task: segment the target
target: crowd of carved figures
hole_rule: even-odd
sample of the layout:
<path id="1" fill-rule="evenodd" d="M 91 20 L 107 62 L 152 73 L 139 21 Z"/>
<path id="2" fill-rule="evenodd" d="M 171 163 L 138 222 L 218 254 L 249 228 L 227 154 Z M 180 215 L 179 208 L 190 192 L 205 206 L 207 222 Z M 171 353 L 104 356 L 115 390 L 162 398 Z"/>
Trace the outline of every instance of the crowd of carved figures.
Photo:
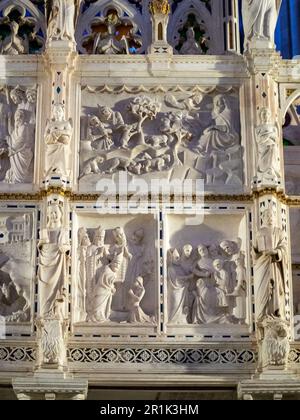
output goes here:
<path id="1" fill-rule="evenodd" d="M 0 156 L 0 181 L 4 183 L 16 184 L 25 183 L 31 183 L 33 178 L 35 138 L 36 104 L 37 93 L 35 87 L 25 87 L 17 86 L 15 87 L 2 87 L 0 94 L 0 105 L 2 118 L 0 124 L 1 139 Z"/>
<path id="2" fill-rule="evenodd" d="M 144 95 L 126 98 L 126 106 L 122 100 L 122 109 L 117 102 L 116 107 L 119 111 L 113 109 L 106 105 L 98 105 L 97 109 L 92 109 L 89 115 L 84 114 L 82 118 L 81 163 L 81 180 L 91 175 L 96 179 L 95 174 L 113 174 L 119 171 L 126 171 L 133 176 L 162 172 L 171 176 L 173 171 L 180 171 L 183 177 L 188 171 L 191 178 L 202 178 L 209 184 L 233 185 L 241 187 L 243 182 L 243 148 L 241 144 L 240 130 L 235 96 L 225 94 L 205 95 L 199 91 L 194 93 L 179 96 L 170 92 L 158 100 L 158 95 L 154 98 Z"/>
<path id="3" fill-rule="evenodd" d="M 173 248 L 168 251 L 168 275 L 167 279 L 168 299 L 168 324 L 245 324 L 247 317 L 247 299 L 248 287 L 244 253 L 240 249 L 240 243 L 225 240 L 221 242 L 209 245 L 199 244 L 195 249 L 192 245 L 187 244 L 180 248 Z"/>
<path id="4" fill-rule="evenodd" d="M 136 229 L 127 237 L 122 227 L 106 230 L 100 226 L 95 229 L 80 228 L 78 232 L 78 284 L 75 304 L 78 321 L 83 322 L 104 323 L 109 321 L 127 323 L 153 323 L 155 307 L 152 302 L 155 297 L 155 284 L 154 277 L 155 261 L 152 253 L 147 252 L 147 241 L 143 227 Z"/>

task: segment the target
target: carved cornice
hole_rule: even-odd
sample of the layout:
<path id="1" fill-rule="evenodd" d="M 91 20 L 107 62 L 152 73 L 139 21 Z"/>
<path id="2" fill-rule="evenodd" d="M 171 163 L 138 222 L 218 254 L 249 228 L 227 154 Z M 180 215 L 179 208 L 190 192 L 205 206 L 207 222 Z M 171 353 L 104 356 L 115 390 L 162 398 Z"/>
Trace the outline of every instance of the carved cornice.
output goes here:
<path id="1" fill-rule="evenodd" d="M 41 190 L 35 193 L 0 193 L 0 201 L 39 201 L 48 196 L 53 194 L 60 195 L 69 199 L 73 202 L 90 202 L 97 201 L 101 196 L 100 194 L 82 193 L 77 193 L 57 187 L 53 187 Z M 244 202 L 251 203 L 256 199 L 268 195 L 272 195 L 278 199 L 283 204 L 290 206 L 300 207 L 300 196 L 298 197 L 285 195 L 282 191 L 275 191 L 277 189 L 267 188 L 250 194 L 205 194 L 204 198 L 204 202 Z M 145 198 L 146 199 L 155 201 L 159 203 L 163 203 L 164 199 L 162 195 L 155 197 L 150 196 L 140 196 L 141 199 Z M 120 201 L 132 199 L 133 195 L 129 195 L 125 197 L 121 197 L 117 195 L 115 200 Z M 171 203 L 181 198 L 173 195 L 169 197 Z M 193 196 L 193 202 L 195 203 L 197 198 L 199 202 L 199 197 Z"/>
<path id="2" fill-rule="evenodd" d="M 86 85 L 82 85 L 81 88 L 83 91 L 86 90 L 90 93 L 104 93 L 117 94 L 128 93 L 132 94 L 147 93 L 165 93 L 169 92 L 190 93 L 197 93 L 210 94 L 215 92 L 224 94 L 229 93 L 235 90 L 239 89 L 239 86 L 219 86 L 215 85 L 209 86 L 202 86 L 198 85 L 188 86 L 183 86 L 179 85 L 173 86 L 165 86 L 161 85 L 151 86 L 143 86 L 145 85 L 134 86 L 120 85 L 122 86 L 104 85 L 96 87 Z"/>

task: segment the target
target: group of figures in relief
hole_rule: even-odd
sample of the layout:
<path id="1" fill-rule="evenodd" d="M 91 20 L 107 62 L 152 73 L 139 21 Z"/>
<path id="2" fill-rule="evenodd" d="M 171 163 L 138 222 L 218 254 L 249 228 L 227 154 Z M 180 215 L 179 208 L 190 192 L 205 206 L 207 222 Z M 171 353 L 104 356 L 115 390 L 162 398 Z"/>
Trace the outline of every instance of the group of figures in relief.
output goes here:
<path id="1" fill-rule="evenodd" d="M 244 254 L 240 249 L 238 242 L 224 240 L 220 243 L 209 245 L 200 244 L 195 248 L 188 243 L 181 248 L 173 248 L 168 251 L 168 323 L 173 324 L 245 324 L 247 316 L 247 296 L 248 288 Z"/>
<path id="2" fill-rule="evenodd" d="M 0 124 L 0 181 L 6 183 L 14 184 L 27 183 L 31 183 L 33 176 L 35 136 L 36 108 L 36 103 L 37 93 L 35 87 L 23 87 L 17 86 L 13 88 L 2 87 L 0 94 L 0 105 L 2 118 Z"/>
<path id="3" fill-rule="evenodd" d="M 31 304 L 31 290 L 34 273 L 32 259 L 32 216 L 29 214 L 17 214 L 13 215 L 3 214 L 0 219 L 0 313 L 0 322 L 10 323 L 21 322 L 27 322 L 30 320 L 31 312 L 30 308 Z"/>
<path id="4" fill-rule="evenodd" d="M 118 227 L 107 231 L 100 226 L 95 229 L 80 228 L 78 232 L 79 245 L 78 250 L 78 286 L 75 306 L 78 317 L 77 321 L 99 323 L 111 322 L 130 323 L 154 323 L 154 309 L 153 296 L 155 296 L 154 285 L 154 272 L 155 264 L 153 255 L 147 251 L 147 247 L 144 229 L 142 227 L 135 230 L 127 239 L 124 228 Z"/>
<path id="5" fill-rule="evenodd" d="M 205 95 L 199 91 L 186 95 L 176 95 L 169 92 L 160 99 L 142 95 L 132 99 L 127 97 L 126 103 L 120 111 L 114 110 L 106 105 L 99 105 L 97 111 L 90 115 L 83 115 L 82 120 L 81 155 L 81 183 L 92 174 L 113 174 L 119 171 L 126 171 L 133 176 L 159 173 L 170 179 L 176 170 L 177 177 L 184 179 L 188 174 L 190 178 L 204 178 L 207 184 L 214 184 L 242 186 L 243 180 L 243 167 L 242 163 L 243 149 L 241 145 L 239 119 L 235 96 L 225 94 Z"/>

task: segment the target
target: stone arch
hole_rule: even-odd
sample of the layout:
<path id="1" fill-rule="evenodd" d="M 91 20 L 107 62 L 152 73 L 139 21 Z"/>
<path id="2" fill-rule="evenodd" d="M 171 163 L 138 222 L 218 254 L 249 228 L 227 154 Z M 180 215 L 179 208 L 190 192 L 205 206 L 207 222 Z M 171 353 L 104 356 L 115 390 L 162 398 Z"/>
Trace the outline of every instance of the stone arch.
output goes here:
<path id="1" fill-rule="evenodd" d="M 282 110 L 282 118 L 284 122 L 285 117 L 291 106 L 297 99 L 300 99 L 300 88 L 293 92 L 293 94 L 292 95 L 288 97 L 284 104 L 284 106 Z"/>
<path id="2" fill-rule="evenodd" d="M 3 17 L 8 16 L 11 11 L 17 9 L 20 13 L 23 19 L 33 25 L 36 36 L 38 40 L 42 45 L 43 48 L 46 41 L 47 27 L 46 18 L 44 14 L 29 0 L 15 0 L 12 4 L 11 0 L 4 0 L 0 2 L 0 11 Z"/>
<path id="3" fill-rule="evenodd" d="M 110 9 L 115 9 L 119 16 L 131 22 L 135 32 L 141 36 L 142 41 L 142 45 L 137 52 L 140 53 L 144 53 L 151 42 L 151 25 L 149 21 L 148 27 L 141 14 L 135 7 L 125 0 L 98 0 L 89 7 L 85 12 L 80 15 L 77 25 L 75 35 L 78 51 L 83 54 L 87 54 L 85 48 L 83 48 L 82 43 L 85 37 L 92 34 L 91 27 L 93 20 L 105 16 L 105 13 Z"/>

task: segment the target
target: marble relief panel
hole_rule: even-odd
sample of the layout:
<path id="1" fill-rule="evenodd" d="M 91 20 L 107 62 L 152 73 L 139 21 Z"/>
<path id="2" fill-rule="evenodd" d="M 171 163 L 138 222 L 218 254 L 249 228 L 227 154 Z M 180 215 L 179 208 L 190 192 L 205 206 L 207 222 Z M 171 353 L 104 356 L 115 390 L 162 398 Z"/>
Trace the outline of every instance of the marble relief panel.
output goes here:
<path id="1" fill-rule="evenodd" d="M 34 287 L 36 256 L 36 239 L 35 230 L 36 222 L 35 212 L 17 208 L 15 209 L 1 209 L 0 214 L 0 323 L 5 325 L 6 328 L 16 330 L 23 325 L 30 322 L 33 316 L 32 309 L 33 291 Z"/>
<path id="2" fill-rule="evenodd" d="M 239 191 L 243 191 L 244 177 L 243 161 L 244 149 L 242 145 L 239 106 L 239 89 L 232 87 L 217 87 L 203 88 L 196 86 L 187 90 L 179 87 L 173 88 L 158 87 L 154 88 L 139 87 L 135 88 L 113 88 L 107 87 L 93 88 L 86 86 L 82 88 L 81 132 L 79 161 L 79 190 L 86 192 L 95 192 L 97 181 L 104 177 L 115 180 L 120 172 L 127 173 L 129 180 L 142 179 L 148 182 L 153 178 L 166 180 L 205 179 L 206 190 Z"/>
<path id="3" fill-rule="evenodd" d="M 0 131 L 0 191 L 28 190 L 32 189 L 34 170 L 35 142 L 36 122 L 37 86 L 21 86 L 0 86 L 0 108 L 1 112 Z"/>
<path id="4" fill-rule="evenodd" d="M 203 223 L 196 226 L 188 223 L 188 216 L 172 214 L 166 215 L 164 223 L 166 259 L 165 264 L 165 315 L 167 319 L 167 332 L 174 334 L 188 334 L 215 333 L 222 334 L 227 331 L 239 333 L 249 331 L 251 309 L 249 303 L 249 297 L 251 293 L 251 274 L 249 268 L 249 243 L 247 219 L 248 215 L 239 213 L 233 214 L 205 214 Z"/>
<path id="5" fill-rule="evenodd" d="M 73 280 L 74 289 L 73 298 L 73 324 L 97 331 L 111 331 L 112 327 L 123 332 L 126 327 L 131 328 L 135 326 L 153 331 L 158 320 L 158 292 L 159 288 L 157 232 L 157 221 L 155 215 L 114 215 L 100 214 L 95 211 L 76 211 L 73 220 Z"/>

